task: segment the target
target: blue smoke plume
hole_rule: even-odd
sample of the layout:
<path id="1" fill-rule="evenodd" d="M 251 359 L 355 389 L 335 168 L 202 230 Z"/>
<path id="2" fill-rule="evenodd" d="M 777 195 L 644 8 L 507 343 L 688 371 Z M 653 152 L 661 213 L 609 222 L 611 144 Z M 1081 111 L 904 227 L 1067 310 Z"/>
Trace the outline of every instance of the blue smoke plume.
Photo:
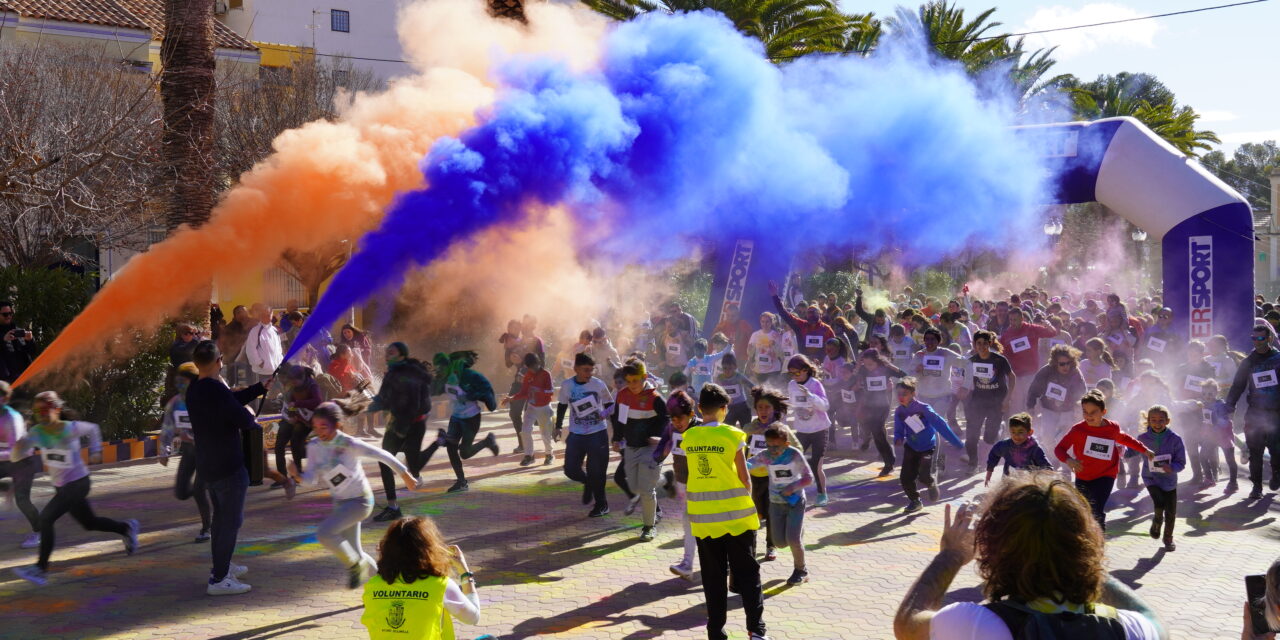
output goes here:
<path id="1" fill-rule="evenodd" d="M 766 60 L 758 43 L 739 34 L 719 14 L 652 15 L 618 25 L 606 37 L 600 69 L 575 74 L 557 62 L 517 57 L 499 66 L 500 98 L 460 139 L 439 140 L 423 163 L 428 188 L 400 196 L 380 228 L 363 237 L 359 251 L 335 277 L 293 345 L 295 350 L 341 317 L 343 310 L 401 282 L 405 271 L 438 259 L 453 242 L 489 226 L 522 221 L 529 206 L 563 205 L 584 229 L 603 231 L 603 239 L 579 248 L 633 262 L 658 262 L 688 256 L 688 238 L 751 238 L 774 251 L 837 245 L 900 249 L 904 262 L 931 263 L 970 244 L 997 246 L 1028 233 L 1027 214 L 1043 199 L 1040 161 L 1012 135 L 1010 109 L 984 100 L 961 69 L 933 62 L 908 43 L 887 47 L 872 58 L 834 57 L 800 60 L 780 68 Z"/>

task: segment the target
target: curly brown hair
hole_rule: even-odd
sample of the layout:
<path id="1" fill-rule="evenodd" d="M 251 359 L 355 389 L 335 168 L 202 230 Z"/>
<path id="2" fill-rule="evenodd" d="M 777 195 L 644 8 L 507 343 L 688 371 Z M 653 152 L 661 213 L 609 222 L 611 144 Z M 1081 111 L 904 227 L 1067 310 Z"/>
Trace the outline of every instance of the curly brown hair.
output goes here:
<path id="1" fill-rule="evenodd" d="M 1008 598 L 1021 603 L 1044 597 L 1075 604 L 1093 603 L 1099 599 L 1106 574 L 1103 564 L 1104 539 L 1086 498 L 1071 484 L 1052 471 L 1005 479 L 989 496 L 975 528 L 975 544 L 979 575 L 985 580 L 984 593 L 992 601 Z"/>
<path id="2" fill-rule="evenodd" d="M 378 545 L 378 574 L 388 585 L 399 579 L 407 584 L 429 576 L 447 576 L 450 566 L 450 552 L 437 526 L 429 518 L 414 516 L 393 521 Z"/>

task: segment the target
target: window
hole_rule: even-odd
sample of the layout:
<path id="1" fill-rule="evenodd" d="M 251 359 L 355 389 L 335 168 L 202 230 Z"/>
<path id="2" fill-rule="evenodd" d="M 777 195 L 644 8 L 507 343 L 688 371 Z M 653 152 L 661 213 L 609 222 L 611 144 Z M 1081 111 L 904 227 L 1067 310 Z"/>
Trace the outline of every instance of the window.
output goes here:
<path id="1" fill-rule="evenodd" d="M 331 19 L 331 30 L 337 32 L 350 32 L 350 15 L 348 10 L 335 10 L 330 11 Z"/>

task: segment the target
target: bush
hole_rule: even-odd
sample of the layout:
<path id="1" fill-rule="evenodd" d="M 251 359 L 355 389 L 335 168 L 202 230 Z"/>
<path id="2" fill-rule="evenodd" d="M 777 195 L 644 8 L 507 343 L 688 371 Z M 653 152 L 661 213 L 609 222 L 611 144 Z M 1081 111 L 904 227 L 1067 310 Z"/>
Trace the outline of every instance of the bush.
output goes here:
<path id="1" fill-rule="evenodd" d="M 828 294 L 835 293 L 841 306 L 854 301 L 855 295 L 854 291 L 858 284 L 854 273 L 846 271 L 819 271 L 805 277 L 802 281 L 802 288 L 805 300 L 811 301 L 815 299 L 818 294 Z"/>
<path id="2" fill-rule="evenodd" d="M 713 280 L 713 273 L 698 269 L 684 273 L 671 275 L 672 282 L 676 290 L 675 299 L 684 311 L 690 314 L 701 322 L 706 316 Z"/>
<path id="3" fill-rule="evenodd" d="M 44 269 L 13 267 L 0 267 L 0 298 L 12 302 L 15 306 L 17 324 L 32 329 L 39 347 L 45 345 L 83 309 L 92 295 L 93 279 L 64 269 Z"/>
<path id="4" fill-rule="evenodd" d="M 944 303 L 954 295 L 955 289 L 955 282 L 951 275 L 943 271 L 932 269 L 926 269 L 918 272 L 913 280 L 913 286 L 917 293 L 922 293 L 928 296 L 937 298 Z"/>

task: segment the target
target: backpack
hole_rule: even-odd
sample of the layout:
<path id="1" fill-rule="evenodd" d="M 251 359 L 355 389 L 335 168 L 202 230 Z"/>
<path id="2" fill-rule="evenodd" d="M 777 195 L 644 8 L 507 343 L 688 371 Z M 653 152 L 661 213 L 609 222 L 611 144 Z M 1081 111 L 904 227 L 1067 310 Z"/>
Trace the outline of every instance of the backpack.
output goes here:
<path id="1" fill-rule="evenodd" d="M 1032 609 L 1021 603 L 1008 600 L 1002 600 L 981 605 L 996 614 L 1008 627 L 1014 640 L 1127 640 L 1123 624 L 1118 618 L 1088 613 L 1065 612 L 1049 614 Z"/>

